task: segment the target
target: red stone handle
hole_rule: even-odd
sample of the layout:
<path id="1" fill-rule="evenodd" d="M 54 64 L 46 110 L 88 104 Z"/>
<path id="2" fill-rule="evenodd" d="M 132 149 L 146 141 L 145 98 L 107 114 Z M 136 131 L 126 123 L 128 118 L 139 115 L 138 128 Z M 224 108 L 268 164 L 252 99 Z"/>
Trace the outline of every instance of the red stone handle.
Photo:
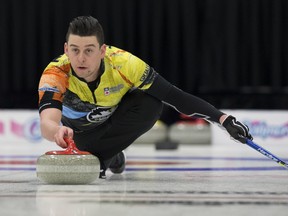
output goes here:
<path id="1" fill-rule="evenodd" d="M 77 148 L 75 143 L 73 139 L 69 138 L 64 138 L 64 139 L 68 146 L 65 150 L 55 151 L 57 150 L 47 152 L 44 154 L 49 155 L 86 155 L 90 154 L 89 152 L 85 151 L 81 151 Z"/>

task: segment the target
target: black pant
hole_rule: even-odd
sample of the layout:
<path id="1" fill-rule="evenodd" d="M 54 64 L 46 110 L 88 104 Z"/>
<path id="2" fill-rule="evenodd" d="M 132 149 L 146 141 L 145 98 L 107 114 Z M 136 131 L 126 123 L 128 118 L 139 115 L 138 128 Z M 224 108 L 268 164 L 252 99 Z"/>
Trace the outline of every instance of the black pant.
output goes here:
<path id="1" fill-rule="evenodd" d="M 161 101 L 139 90 L 134 90 L 124 96 L 121 102 L 116 110 L 110 118 L 102 124 L 91 130 L 74 134 L 74 140 L 80 150 L 88 151 L 99 158 L 101 162 L 109 159 L 129 146 L 140 136 L 151 128 L 160 117 L 163 105 Z"/>

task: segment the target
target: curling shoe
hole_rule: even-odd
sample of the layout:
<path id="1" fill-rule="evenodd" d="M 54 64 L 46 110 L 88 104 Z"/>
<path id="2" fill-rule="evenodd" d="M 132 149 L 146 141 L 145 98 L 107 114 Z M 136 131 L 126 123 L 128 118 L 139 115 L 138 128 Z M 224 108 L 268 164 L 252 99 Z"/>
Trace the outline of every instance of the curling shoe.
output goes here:
<path id="1" fill-rule="evenodd" d="M 116 174 L 120 174 L 121 173 L 125 170 L 126 162 L 126 156 L 123 150 L 122 152 L 121 152 L 114 156 L 109 167 L 109 169 L 110 169 L 112 173 Z"/>

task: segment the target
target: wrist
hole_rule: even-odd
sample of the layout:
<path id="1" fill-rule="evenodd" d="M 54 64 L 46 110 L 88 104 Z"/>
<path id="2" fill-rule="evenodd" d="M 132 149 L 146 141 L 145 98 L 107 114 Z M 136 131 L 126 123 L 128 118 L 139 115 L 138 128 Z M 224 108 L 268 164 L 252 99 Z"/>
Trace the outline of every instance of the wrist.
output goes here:
<path id="1" fill-rule="evenodd" d="M 226 120 L 229 115 L 225 114 L 224 114 L 219 118 L 219 122 L 222 126 L 225 120 Z"/>

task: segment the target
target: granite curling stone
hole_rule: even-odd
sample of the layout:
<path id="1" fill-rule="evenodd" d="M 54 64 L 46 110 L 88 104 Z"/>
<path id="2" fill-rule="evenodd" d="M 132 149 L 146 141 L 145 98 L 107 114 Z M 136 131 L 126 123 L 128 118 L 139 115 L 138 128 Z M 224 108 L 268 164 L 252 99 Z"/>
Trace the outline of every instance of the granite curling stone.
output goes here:
<path id="1" fill-rule="evenodd" d="M 67 149 L 60 151 L 51 151 L 47 152 L 39 157 L 36 164 L 36 172 L 37 176 L 40 180 L 49 184 L 72 184 L 70 185 L 79 184 L 88 184 L 93 182 L 99 178 L 100 170 L 100 162 L 98 158 L 88 152 L 78 150 L 73 140 L 71 139 L 65 139 L 68 145 Z"/>

